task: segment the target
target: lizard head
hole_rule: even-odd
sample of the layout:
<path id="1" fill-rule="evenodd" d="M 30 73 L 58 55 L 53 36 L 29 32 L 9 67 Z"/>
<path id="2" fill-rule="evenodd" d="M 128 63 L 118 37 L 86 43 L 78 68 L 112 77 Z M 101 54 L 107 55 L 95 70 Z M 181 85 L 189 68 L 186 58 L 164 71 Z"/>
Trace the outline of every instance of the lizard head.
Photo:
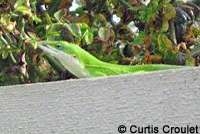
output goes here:
<path id="1" fill-rule="evenodd" d="M 38 47 L 55 58 L 69 71 L 76 76 L 80 78 L 85 77 L 89 77 L 89 75 L 87 71 L 85 70 L 84 65 L 83 65 L 78 57 L 78 50 L 81 48 L 75 44 L 67 43 L 69 42 L 59 41 L 43 41 L 38 43 Z"/>
<path id="2" fill-rule="evenodd" d="M 78 56 L 77 55 L 76 50 L 77 52 L 77 45 L 76 44 L 72 44 L 67 42 L 61 41 L 53 43 L 52 42 L 51 47 L 52 47 L 56 49 L 58 51 L 65 52 L 63 53 L 68 54 L 74 57 Z"/>

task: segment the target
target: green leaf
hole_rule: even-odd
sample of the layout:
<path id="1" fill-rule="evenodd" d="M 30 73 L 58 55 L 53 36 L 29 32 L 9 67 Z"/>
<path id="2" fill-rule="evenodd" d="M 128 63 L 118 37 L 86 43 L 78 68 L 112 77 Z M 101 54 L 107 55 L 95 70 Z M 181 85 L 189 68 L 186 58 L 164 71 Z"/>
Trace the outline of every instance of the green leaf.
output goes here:
<path id="1" fill-rule="evenodd" d="M 158 40 L 159 50 L 164 53 L 168 51 L 168 50 L 172 50 L 173 49 L 172 46 L 173 45 L 171 41 L 172 40 L 169 40 L 167 36 L 165 34 L 162 34 L 158 35 Z"/>
<path id="2" fill-rule="evenodd" d="M 0 4 L 4 2 L 4 0 L 0 0 Z"/>
<path id="3" fill-rule="evenodd" d="M 140 45 L 138 44 L 143 44 L 144 39 L 148 36 L 143 32 L 141 30 L 138 34 L 138 36 L 134 39 L 133 44 Z"/>
<path id="4" fill-rule="evenodd" d="M 81 23 L 81 31 L 82 35 L 83 35 L 90 30 L 89 26 L 85 23 Z"/>
<path id="5" fill-rule="evenodd" d="M 187 56 L 186 59 L 186 65 L 189 66 L 194 66 L 195 62 L 195 59 L 192 57 Z"/>
<path id="6" fill-rule="evenodd" d="M 165 20 L 169 20 L 175 17 L 176 15 L 176 10 L 174 6 L 168 3 L 167 3 L 163 5 L 163 13 L 164 11 L 163 15 L 164 13 L 164 18 Z"/>
<path id="7" fill-rule="evenodd" d="M 49 32 L 45 35 L 47 36 L 47 40 L 61 40 L 60 35 L 58 32 Z"/>
<path id="8" fill-rule="evenodd" d="M 10 19 L 10 15 L 6 14 L 2 14 L 0 19 L 0 23 L 4 26 L 6 26 L 8 23 Z"/>
<path id="9" fill-rule="evenodd" d="M 79 37 L 82 35 L 81 32 L 80 24 L 70 24 L 72 25 L 67 24 L 66 25 L 68 29 L 74 36 Z"/>
<path id="10" fill-rule="evenodd" d="M 5 59 L 7 58 L 9 53 L 6 51 L 5 50 L 2 54 L 2 58 Z"/>
<path id="11" fill-rule="evenodd" d="M 22 14 L 27 14 L 31 16 L 32 14 L 33 13 L 29 10 L 30 9 L 24 6 L 20 6 L 16 8 L 15 11 L 20 12 L 24 13 Z"/>
<path id="12" fill-rule="evenodd" d="M 21 6 L 27 1 L 25 0 L 17 0 L 14 6 L 14 10 L 15 9 L 20 6 Z"/>
<path id="13" fill-rule="evenodd" d="M 169 28 L 169 24 L 168 21 L 164 21 L 161 29 L 161 32 L 167 32 Z"/>
<path id="14" fill-rule="evenodd" d="M 64 11 L 60 10 L 58 11 L 54 14 L 54 18 L 55 17 L 57 21 L 60 21 L 65 13 Z"/>
<path id="15" fill-rule="evenodd" d="M 33 21 L 35 21 L 37 25 L 40 21 L 41 22 L 43 21 L 38 17 L 36 15 L 32 15 L 31 17 Z"/>
<path id="16" fill-rule="evenodd" d="M 84 40 L 87 44 L 91 44 L 93 41 L 93 33 L 89 32 L 87 32 L 84 37 Z"/>

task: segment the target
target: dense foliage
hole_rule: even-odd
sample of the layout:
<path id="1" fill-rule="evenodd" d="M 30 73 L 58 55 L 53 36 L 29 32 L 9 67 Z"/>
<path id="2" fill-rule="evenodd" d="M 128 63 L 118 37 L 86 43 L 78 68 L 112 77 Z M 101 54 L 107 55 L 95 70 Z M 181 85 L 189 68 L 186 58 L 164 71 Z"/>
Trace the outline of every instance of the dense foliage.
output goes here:
<path id="1" fill-rule="evenodd" d="M 123 64 L 130 65 L 156 63 L 180 65 L 185 65 L 198 66 L 200 62 L 199 54 L 200 52 L 199 40 L 200 34 L 200 24 L 199 20 L 200 14 L 200 10 L 198 0 L 191 2 L 184 2 L 180 0 L 152 0 L 147 4 L 139 0 L 61 0 L 0 0 L 0 85 L 5 85 L 40 82 L 50 81 L 73 78 L 73 76 L 68 72 L 54 59 L 49 55 L 44 53 L 36 47 L 36 42 L 42 40 L 63 40 L 77 44 L 101 60 L 115 64 Z"/>

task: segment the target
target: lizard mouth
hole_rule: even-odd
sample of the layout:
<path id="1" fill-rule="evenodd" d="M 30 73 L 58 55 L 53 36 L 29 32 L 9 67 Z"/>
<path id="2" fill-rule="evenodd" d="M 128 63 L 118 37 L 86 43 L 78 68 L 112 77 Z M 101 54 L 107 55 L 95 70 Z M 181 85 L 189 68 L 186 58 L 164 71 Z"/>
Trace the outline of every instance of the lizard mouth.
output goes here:
<path id="1" fill-rule="evenodd" d="M 38 44 L 38 47 L 45 52 L 50 54 L 55 57 L 57 56 L 59 52 L 57 52 L 59 51 L 50 46 L 46 45 Z"/>

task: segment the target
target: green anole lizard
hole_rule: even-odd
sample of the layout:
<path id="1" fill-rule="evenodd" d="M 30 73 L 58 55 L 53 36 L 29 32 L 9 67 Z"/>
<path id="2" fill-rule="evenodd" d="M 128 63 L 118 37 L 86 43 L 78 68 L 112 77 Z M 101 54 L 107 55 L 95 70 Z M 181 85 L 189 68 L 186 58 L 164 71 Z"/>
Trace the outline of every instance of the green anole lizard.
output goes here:
<path id="1" fill-rule="evenodd" d="M 125 65 L 120 65 L 112 64 L 101 61 L 77 45 L 63 41 L 41 41 L 37 43 L 39 48 L 43 50 L 45 52 L 51 55 L 55 58 L 69 71 L 74 75 L 79 78 L 89 77 L 106 76 L 123 74 L 140 73 L 150 72 L 154 71 L 163 70 L 175 69 L 186 68 L 183 66 L 168 65 L 160 64 L 155 64 L 137 65 L 133 66 Z"/>

